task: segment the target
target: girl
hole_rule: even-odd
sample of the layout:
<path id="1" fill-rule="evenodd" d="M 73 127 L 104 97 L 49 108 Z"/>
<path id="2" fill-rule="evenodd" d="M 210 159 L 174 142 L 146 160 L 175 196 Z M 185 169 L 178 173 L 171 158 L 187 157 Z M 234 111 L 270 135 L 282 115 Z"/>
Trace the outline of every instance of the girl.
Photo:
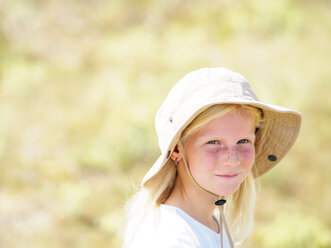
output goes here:
<path id="1" fill-rule="evenodd" d="M 255 198 L 255 188 L 254 179 L 264 174 L 274 166 L 285 156 L 296 140 L 301 124 L 301 116 L 298 112 L 282 107 L 259 102 L 245 78 L 241 75 L 224 68 L 204 68 L 190 73 L 177 83 L 170 92 L 157 113 L 155 123 L 161 151 L 161 155 L 144 177 L 141 189 L 137 192 L 128 205 L 128 221 L 124 241 L 124 248 L 151 247 L 175 248 L 210 247 L 237 247 L 251 234 L 253 227 L 253 217 Z"/>

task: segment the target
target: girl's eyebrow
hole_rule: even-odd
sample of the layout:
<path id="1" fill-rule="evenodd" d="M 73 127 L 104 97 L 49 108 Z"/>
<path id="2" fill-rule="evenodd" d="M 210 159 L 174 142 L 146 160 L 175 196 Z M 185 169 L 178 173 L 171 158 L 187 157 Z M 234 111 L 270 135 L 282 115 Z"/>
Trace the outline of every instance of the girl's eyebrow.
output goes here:
<path id="1" fill-rule="evenodd" d="M 207 133 L 203 134 L 203 133 L 197 137 L 197 139 L 198 141 L 203 140 L 220 140 L 224 139 L 224 136 L 220 136 L 216 134 L 211 134 Z M 255 134 L 253 130 L 251 133 L 243 134 L 235 136 L 239 139 L 243 139 L 245 138 L 249 139 L 253 139 L 255 138 Z"/>

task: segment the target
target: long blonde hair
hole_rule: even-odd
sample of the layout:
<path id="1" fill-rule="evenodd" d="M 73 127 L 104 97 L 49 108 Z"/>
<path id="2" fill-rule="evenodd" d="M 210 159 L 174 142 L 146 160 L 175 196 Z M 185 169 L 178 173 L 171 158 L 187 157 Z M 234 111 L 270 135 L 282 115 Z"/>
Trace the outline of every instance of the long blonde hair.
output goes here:
<path id="1" fill-rule="evenodd" d="M 165 202 L 171 193 L 177 178 L 176 168 L 172 159 L 169 159 L 160 171 L 143 185 L 134 195 L 127 205 L 127 223 L 124 240 L 124 248 L 129 247 L 135 236 L 136 232 L 146 216 L 161 204 Z M 254 179 L 251 171 L 247 177 L 236 192 L 227 198 L 225 213 L 233 239 L 237 244 L 245 240 L 251 233 L 253 229 L 253 217 L 256 195 Z M 248 105 L 223 104 L 221 105 L 214 105 L 200 114 L 186 127 L 181 136 L 181 140 L 184 139 L 197 128 L 207 123 L 213 119 L 224 115 L 230 112 L 239 111 L 246 111 L 255 117 L 255 125 L 257 129 L 261 123 L 261 113 L 259 109 Z"/>

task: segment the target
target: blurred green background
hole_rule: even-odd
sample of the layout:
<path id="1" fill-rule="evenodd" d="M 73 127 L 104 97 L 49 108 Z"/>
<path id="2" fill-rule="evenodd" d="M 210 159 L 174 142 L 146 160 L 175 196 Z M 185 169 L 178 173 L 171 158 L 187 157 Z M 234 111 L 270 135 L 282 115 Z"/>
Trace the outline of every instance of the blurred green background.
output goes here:
<path id="1" fill-rule="evenodd" d="M 124 205 L 143 176 L 159 154 L 154 126 L 155 113 L 172 85 L 188 72 L 203 67 L 225 66 L 243 74 L 251 83 L 260 100 L 293 108 L 303 112 L 303 125 L 298 141 L 287 157 L 274 169 L 259 181 L 261 185 L 256 210 L 256 227 L 248 247 L 331 247 L 331 165 L 331 81 L 331 2 L 320 0 L 276 0 L 272 1 L 256 0 L 239 1 L 221 0 L 164 1 L 148 0 L 71 0 L 0 0 L 0 247 L 12 248 L 121 247 L 124 222 Z"/>

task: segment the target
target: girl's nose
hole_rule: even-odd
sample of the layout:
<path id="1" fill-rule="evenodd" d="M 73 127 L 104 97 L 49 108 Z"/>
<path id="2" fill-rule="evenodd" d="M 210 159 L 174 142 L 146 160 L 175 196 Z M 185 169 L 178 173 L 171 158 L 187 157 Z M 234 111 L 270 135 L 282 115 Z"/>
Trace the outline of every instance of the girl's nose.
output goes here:
<path id="1" fill-rule="evenodd" d="M 234 166 L 232 167 L 239 165 L 241 159 L 240 154 L 237 149 L 236 147 L 232 147 L 224 149 L 224 156 L 222 156 L 223 158 L 223 164 L 229 166 Z"/>

